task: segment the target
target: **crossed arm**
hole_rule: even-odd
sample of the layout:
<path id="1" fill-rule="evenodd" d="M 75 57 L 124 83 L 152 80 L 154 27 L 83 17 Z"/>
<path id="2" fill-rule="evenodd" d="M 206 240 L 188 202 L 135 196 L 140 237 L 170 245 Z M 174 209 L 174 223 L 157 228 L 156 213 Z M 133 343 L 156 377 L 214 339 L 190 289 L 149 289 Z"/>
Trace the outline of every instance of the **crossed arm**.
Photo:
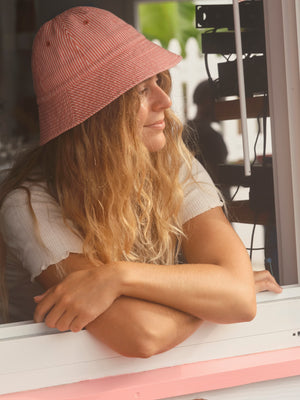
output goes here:
<path id="1" fill-rule="evenodd" d="M 124 262 L 116 263 L 95 268 L 81 254 L 71 254 L 62 264 L 67 276 L 60 284 L 55 266 L 48 267 L 37 279 L 47 290 L 45 294 L 36 299 L 38 304 L 35 314 L 35 321 L 41 321 L 45 318 L 46 325 L 63 330 L 78 331 L 84 327 L 100 340 L 121 354 L 136 357 L 148 357 L 172 348 L 192 334 L 199 326 L 202 320 L 208 320 L 220 323 L 247 321 L 254 317 L 256 308 L 253 274 L 247 252 L 219 207 L 204 213 L 187 222 L 184 227 L 186 238 L 183 243 L 183 252 L 188 264 L 161 266 Z M 260 290 L 281 291 L 273 279 L 269 276 L 265 284 L 261 284 Z"/>

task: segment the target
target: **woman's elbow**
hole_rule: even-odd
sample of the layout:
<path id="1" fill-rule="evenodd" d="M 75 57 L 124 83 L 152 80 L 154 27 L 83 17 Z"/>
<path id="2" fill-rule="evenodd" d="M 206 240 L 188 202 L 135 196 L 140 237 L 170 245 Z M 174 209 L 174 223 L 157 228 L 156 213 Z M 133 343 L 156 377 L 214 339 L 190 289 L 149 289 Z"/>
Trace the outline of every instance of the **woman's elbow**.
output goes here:
<path id="1" fill-rule="evenodd" d="M 242 293 L 237 301 L 239 305 L 237 315 L 238 321 L 236 322 L 249 322 L 253 320 L 255 318 L 257 309 L 256 302 L 256 297 L 255 292 L 253 293 L 249 293 L 247 296 L 247 292 L 243 292 L 245 293 Z"/>
<path id="2" fill-rule="evenodd" d="M 159 353 L 158 349 L 155 342 L 153 341 L 141 340 L 134 350 L 132 355 L 131 356 L 131 357 L 142 358 L 149 358 Z"/>
<path id="3" fill-rule="evenodd" d="M 256 304 L 252 304 L 248 306 L 243 310 L 242 309 L 242 313 L 240 322 L 249 322 L 253 320 L 255 318 L 256 314 Z"/>
<path id="4" fill-rule="evenodd" d="M 121 352 L 121 354 L 128 357 L 137 358 L 149 358 L 163 351 L 159 342 L 156 336 L 151 334 L 148 331 L 145 335 L 144 331 L 139 337 L 134 340 L 134 343 L 127 347 L 125 352 Z"/>
<path id="5" fill-rule="evenodd" d="M 169 350 L 183 341 L 195 331 L 201 322 L 193 317 L 186 317 L 184 320 L 184 326 L 178 326 L 176 319 L 171 319 L 168 321 L 164 321 L 165 323 L 150 326 L 145 326 L 138 338 L 136 338 L 131 356 L 141 358 L 149 358 L 153 356 Z"/>

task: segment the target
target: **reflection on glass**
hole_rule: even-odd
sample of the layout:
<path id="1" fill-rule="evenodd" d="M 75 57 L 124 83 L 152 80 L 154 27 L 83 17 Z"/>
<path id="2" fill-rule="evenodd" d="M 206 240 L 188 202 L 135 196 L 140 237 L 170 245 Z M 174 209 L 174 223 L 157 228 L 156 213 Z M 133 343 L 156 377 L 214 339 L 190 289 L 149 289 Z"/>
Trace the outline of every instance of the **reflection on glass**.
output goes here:
<path id="1" fill-rule="evenodd" d="M 189 141 L 194 141 L 193 150 L 206 165 L 210 164 L 209 156 L 204 160 L 205 147 L 212 147 L 216 159 L 217 147 L 222 148 L 218 170 L 213 170 L 211 174 L 227 198 L 231 197 L 232 201 L 228 201 L 229 216 L 236 230 L 248 249 L 255 269 L 269 269 L 278 278 L 277 246 L 273 184 L 271 134 L 269 119 L 263 5 L 261 1 L 240 3 L 244 71 L 246 91 L 250 154 L 252 165 L 252 177 L 245 177 L 243 170 L 243 157 L 237 77 L 232 5 L 231 1 L 213 1 L 197 0 L 193 2 L 185 2 L 185 7 L 196 6 L 197 12 L 196 24 L 199 35 L 195 34 L 189 27 L 185 30 L 192 32 L 189 38 L 184 37 L 184 51 L 182 51 L 183 36 L 180 29 L 171 37 L 170 27 L 175 25 L 170 21 L 160 21 L 157 8 L 169 7 L 169 3 L 152 4 L 140 2 L 139 11 L 141 30 L 171 50 L 182 54 L 184 59 L 172 72 L 174 77 L 173 100 L 173 107 L 182 120 L 195 128 L 194 138 L 189 128 Z M 201 136 L 196 128 L 200 123 L 199 105 L 195 101 L 195 88 L 202 82 L 207 82 L 210 88 L 206 90 L 207 102 L 213 97 L 213 110 L 206 118 L 205 129 L 202 121 Z M 152 15 L 156 15 L 156 21 L 150 21 Z M 202 98 L 200 107 L 206 107 Z M 200 95 L 205 98 L 205 89 Z M 154 27 L 149 33 L 151 22 Z M 177 14 L 172 10 L 174 19 Z M 230 186 L 230 195 L 227 194 Z"/>

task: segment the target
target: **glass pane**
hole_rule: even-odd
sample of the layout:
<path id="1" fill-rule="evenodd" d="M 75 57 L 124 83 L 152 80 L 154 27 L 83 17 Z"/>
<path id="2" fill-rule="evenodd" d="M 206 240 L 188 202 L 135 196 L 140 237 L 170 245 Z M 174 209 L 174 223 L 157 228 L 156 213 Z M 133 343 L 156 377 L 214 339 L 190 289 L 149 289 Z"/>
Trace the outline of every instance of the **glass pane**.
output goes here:
<path id="1" fill-rule="evenodd" d="M 248 117 L 247 121 L 252 172 L 252 177 L 244 177 L 243 150 L 239 105 L 232 1 L 195 0 L 194 2 L 139 2 L 138 11 L 140 29 L 170 50 L 183 55 L 184 59 L 179 65 L 171 70 L 173 81 L 173 108 L 184 123 L 190 127 L 189 131 L 185 130 L 186 139 L 198 157 L 205 165 L 227 200 L 229 216 L 235 229 L 248 249 L 254 269 L 268 268 L 279 280 L 278 268 L 272 162 L 272 148 L 268 104 L 268 96 L 263 6 L 261 1 L 240 3 L 243 55 Z M 193 30 L 195 22 L 189 20 L 189 13 L 182 10 L 197 6 L 197 34 Z M 151 15 L 155 16 L 152 22 L 153 30 L 149 32 L 151 25 Z"/>

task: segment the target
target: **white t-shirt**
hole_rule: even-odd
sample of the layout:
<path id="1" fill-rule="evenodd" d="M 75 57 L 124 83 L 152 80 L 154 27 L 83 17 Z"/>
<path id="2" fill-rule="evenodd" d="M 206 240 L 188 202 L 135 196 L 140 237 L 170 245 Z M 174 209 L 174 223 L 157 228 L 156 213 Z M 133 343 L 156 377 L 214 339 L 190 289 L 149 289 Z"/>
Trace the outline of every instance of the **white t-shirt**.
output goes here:
<path id="1" fill-rule="evenodd" d="M 7 196 L 0 210 L 0 219 L 1 233 L 6 246 L 6 281 L 9 297 L 9 313 L 12 321 L 16 321 L 32 319 L 34 307 L 33 296 L 44 291 L 33 279 L 50 265 L 55 264 L 68 257 L 70 253 L 82 253 L 82 240 L 64 223 L 60 207 L 55 200 L 46 190 L 46 186 L 42 184 L 27 184 L 30 191 L 32 207 L 36 217 L 35 223 L 28 207 L 28 193 L 22 189 L 16 189 Z M 181 213 L 183 223 L 212 208 L 223 205 L 213 183 L 205 170 L 198 161 L 194 160 L 192 168 L 193 180 L 186 181 L 187 171 L 183 166 L 180 172 L 180 180 L 184 185 L 184 199 Z"/>

